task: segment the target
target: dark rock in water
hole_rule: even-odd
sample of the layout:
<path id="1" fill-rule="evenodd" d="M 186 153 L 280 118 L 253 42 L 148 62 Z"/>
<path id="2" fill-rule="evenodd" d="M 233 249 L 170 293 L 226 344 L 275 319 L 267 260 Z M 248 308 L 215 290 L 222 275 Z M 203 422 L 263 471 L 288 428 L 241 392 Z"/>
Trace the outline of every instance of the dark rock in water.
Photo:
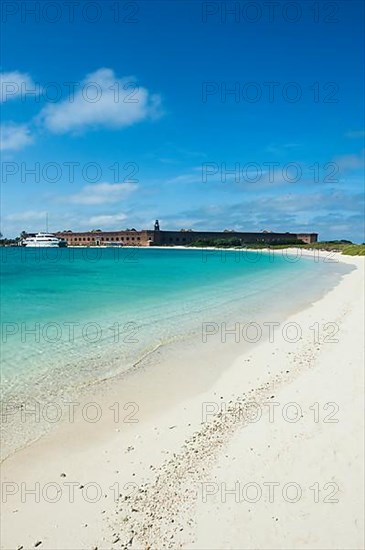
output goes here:
<path id="1" fill-rule="evenodd" d="M 37 541 L 34 545 L 35 548 L 41 545 L 42 543 L 42 541 Z"/>
<path id="2" fill-rule="evenodd" d="M 62 478 L 66 477 L 66 474 L 65 473 L 61 473 L 60 476 L 60 477 L 64 477 Z"/>
<path id="3" fill-rule="evenodd" d="M 113 541 L 113 544 L 115 544 L 120 541 L 120 537 L 116 536 Z"/>

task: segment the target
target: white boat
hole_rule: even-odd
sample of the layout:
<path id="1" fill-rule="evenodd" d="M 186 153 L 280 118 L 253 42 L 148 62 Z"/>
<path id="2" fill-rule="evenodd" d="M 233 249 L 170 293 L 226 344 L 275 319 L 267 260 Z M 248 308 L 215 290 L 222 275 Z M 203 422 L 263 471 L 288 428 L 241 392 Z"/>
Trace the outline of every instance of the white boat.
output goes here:
<path id="1" fill-rule="evenodd" d="M 62 247 L 67 245 L 66 241 L 55 236 L 55 235 L 48 233 L 43 233 L 39 232 L 39 233 L 33 235 L 29 235 L 29 236 L 22 240 L 22 246 L 29 247 L 45 247 L 50 248 L 48 247 L 55 248 Z"/>

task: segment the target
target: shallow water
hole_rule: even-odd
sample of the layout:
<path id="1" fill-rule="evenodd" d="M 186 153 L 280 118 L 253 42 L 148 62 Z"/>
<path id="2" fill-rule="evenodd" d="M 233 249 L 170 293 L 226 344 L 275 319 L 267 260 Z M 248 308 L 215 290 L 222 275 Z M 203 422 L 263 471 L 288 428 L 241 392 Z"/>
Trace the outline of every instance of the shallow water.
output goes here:
<path id="1" fill-rule="evenodd" d="M 242 326 L 253 321 L 275 321 L 283 318 L 318 298 L 352 268 L 343 264 L 308 258 L 288 259 L 285 253 L 273 255 L 259 251 L 249 252 L 165 249 L 33 249 L 10 248 L 1 250 L 2 390 L 3 400 L 7 403 L 27 403 L 31 399 L 41 402 L 70 398 L 78 393 L 80 388 L 128 370 L 159 347 L 174 342 L 212 340 L 212 336 L 221 338 L 222 322 L 231 330 L 237 322 Z M 235 334 L 227 334 L 226 339 L 236 339 Z"/>

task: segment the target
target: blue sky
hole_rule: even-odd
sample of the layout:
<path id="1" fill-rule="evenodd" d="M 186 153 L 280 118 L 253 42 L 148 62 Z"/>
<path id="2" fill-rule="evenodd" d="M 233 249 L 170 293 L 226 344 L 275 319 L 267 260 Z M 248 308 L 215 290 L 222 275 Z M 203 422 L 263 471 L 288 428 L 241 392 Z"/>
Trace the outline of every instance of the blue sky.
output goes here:
<path id="1" fill-rule="evenodd" d="M 48 211 L 50 230 L 123 229 L 127 227 L 150 228 L 157 217 L 163 229 L 174 229 L 317 231 L 322 239 L 344 238 L 363 242 L 364 178 L 363 2 L 359 1 L 319 2 L 249 2 L 149 1 L 128 2 L 75 2 L 73 15 L 63 2 L 41 2 L 38 14 L 28 12 L 36 2 L 8 2 L 3 12 L 2 77 L 2 234 L 13 237 L 23 230 L 45 230 L 45 215 Z"/>

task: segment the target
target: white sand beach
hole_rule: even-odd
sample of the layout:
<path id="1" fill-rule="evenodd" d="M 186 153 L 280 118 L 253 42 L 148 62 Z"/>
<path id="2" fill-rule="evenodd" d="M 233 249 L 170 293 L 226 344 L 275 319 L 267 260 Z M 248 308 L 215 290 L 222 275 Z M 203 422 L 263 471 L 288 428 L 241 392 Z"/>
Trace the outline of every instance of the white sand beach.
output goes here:
<path id="1" fill-rule="evenodd" d="M 277 327 L 272 340 L 258 343 L 235 359 L 228 353 L 224 369 L 207 344 L 196 348 L 181 347 L 178 355 L 168 348 L 161 353 L 153 367 L 143 366 L 143 370 L 99 384 L 90 398 L 74 406 L 75 418 L 68 412 L 49 434 L 9 457 L 2 463 L 2 507 L 1 548 L 5 550 L 38 548 L 48 550 L 72 550 L 124 548 L 139 549 L 265 549 L 352 550 L 364 548 L 363 510 L 364 404 L 364 258 L 336 255 L 335 259 L 356 267 L 322 298 L 285 321 L 301 329 L 297 341 Z"/>

